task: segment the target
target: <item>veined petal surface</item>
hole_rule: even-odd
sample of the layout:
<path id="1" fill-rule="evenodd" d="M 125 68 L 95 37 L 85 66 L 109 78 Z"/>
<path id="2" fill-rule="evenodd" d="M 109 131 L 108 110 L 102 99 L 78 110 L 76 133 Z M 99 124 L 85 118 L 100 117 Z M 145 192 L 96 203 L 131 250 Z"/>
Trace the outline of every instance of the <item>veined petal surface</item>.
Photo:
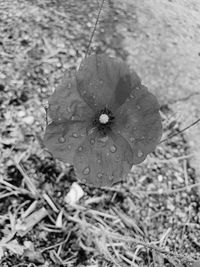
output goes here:
<path id="1" fill-rule="evenodd" d="M 76 75 L 77 81 L 77 87 L 80 94 L 88 105 L 94 110 L 99 110 L 105 108 L 109 108 L 112 112 L 122 105 L 130 94 L 133 89 L 140 83 L 140 79 L 134 71 L 130 71 L 126 63 L 118 59 L 109 57 L 105 55 L 99 54 L 101 55 L 92 55 L 83 60 L 78 71 Z"/>
<path id="2" fill-rule="evenodd" d="M 128 172 L 132 165 L 132 161 L 133 157 L 131 148 L 129 144 L 122 136 L 111 132 L 109 136 L 101 137 L 96 133 L 91 133 L 93 134 L 88 135 L 76 150 L 74 158 L 74 163 L 77 175 L 83 183 L 89 184 L 96 187 L 111 186 L 115 183 L 121 181 Z"/>
<path id="3" fill-rule="evenodd" d="M 155 96 L 148 91 L 144 85 L 140 85 L 130 96 L 121 107 L 117 110 L 115 115 L 116 119 L 116 123 L 113 127 L 113 130 L 122 135 L 129 143 L 133 151 L 133 164 L 137 164 L 142 162 L 146 158 L 147 154 L 153 152 L 156 146 L 159 142 L 161 138 L 162 133 L 162 129 L 161 118 L 159 112 L 159 105 L 157 100 Z"/>

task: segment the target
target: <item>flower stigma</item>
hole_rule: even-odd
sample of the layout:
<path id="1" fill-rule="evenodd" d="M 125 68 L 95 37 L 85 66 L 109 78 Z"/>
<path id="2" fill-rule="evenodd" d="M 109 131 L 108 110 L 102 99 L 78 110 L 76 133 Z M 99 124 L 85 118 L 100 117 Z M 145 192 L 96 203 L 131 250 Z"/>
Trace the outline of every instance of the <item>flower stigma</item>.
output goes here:
<path id="1" fill-rule="evenodd" d="M 109 118 L 107 114 L 101 114 L 99 118 L 100 123 L 105 124 L 109 121 Z"/>
<path id="2" fill-rule="evenodd" d="M 101 137 L 105 136 L 112 130 L 112 126 L 114 122 L 114 118 L 113 114 L 109 109 L 105 108 L 96 113 L 93 119 L 92 124 L 92 128 L 94 127 L 96 128 L 98 133 L 99 133 Z"/>

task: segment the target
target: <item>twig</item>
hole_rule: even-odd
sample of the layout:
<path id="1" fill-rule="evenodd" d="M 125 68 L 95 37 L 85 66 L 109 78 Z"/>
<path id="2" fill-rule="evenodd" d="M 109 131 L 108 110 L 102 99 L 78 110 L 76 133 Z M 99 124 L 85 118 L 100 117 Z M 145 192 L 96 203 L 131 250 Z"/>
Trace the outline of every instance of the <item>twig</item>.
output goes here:
<path id="1" fill-rule="evenodd" d="M 171 161 L 179 161 L 191 158 L 195 155 L 192 153 L 190 154 L 189 154 L 177 157 L 172 157 L 168 159 L 163 159 L 153 158 L 149 158 L 147 162 L 146 160 L 147 165 L 150 161 L 150 163 L 156 163 L 154 162 L 163 163 L 169 163 Z"/>
<path id="2" fill-rule="evenodd" d="M 97 24 L 98 24 L 101 12 L 102 11 L 105 0 L 102 0 L 101 5 L 99 9 L 99 10 L 96 21 L 94 27 L 94 28 L 91 35 L 87 49 L 85 56 L 85 58 L 87 57 L 89 52 L 90 46 L 92 42 L 92 40 L 94 36 L 95 30 L 96 32 Z"/>
<path id="3" fill-rule="evenodd" d="M 200 118 L 198 119 L 191 124 L 181 130 L 177 133 L 169 135 L 169 137 L 162 140 L 161 140 L 159 144 L 163 143 L 163 142 L 167 141 L 173 137 L 178 135 L 182 133 L 198 123 L 200 120 Z"/>
<path id="4" fill-rule="evenodd" d="M 200 182 L 198 183 L 197 183 L 190 185 L 175 189 L 169 190 L 167 190 L 160 192 L 159 189 L 156 191 L 137 191 L 140 193 L 149 195 L 153 194 L 151 195 L 168 195 L 177 193 L 182 191 L 191 189 L 197 187 L 199 187 L 200 186 Z"/>

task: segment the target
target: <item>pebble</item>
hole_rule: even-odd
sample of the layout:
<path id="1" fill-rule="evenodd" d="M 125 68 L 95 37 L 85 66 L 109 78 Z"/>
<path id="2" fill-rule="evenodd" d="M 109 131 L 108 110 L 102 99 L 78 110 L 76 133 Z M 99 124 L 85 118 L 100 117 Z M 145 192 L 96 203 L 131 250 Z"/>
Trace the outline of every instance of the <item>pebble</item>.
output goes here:
<path id="1" fill-rule="evenodd" d="M 18 114 L 17 112 L 18 117 L 25 117 L 26 113 L 24 110 L 20 110 L 19 112 L 18 110 Z"/>
<path id="2" fill-rule="evenodd" d="M 158 181 L 161 182 L 163 181 L 163 176 L 162 175 L 158 175 Z"/>
<path id="3" fill-rule="evenodd" d="M 23 122 L 30 125 L 34 123 L 35 120 L 33 116 L 29 115 L 31 116 L 27 116 L 22 119 Z"/>

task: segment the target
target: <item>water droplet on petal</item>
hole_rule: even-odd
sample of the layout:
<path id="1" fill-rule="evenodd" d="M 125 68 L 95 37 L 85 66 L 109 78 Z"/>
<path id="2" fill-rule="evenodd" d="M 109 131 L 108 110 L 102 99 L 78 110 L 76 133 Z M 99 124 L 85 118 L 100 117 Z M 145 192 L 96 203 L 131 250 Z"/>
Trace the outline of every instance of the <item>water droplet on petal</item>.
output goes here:
<path id="1" fill-rule="evenodd" d="M 66 139 L 62 136 L 58 138 L 58 140 L 61 144 L 62 143 L 66 142 Z"/>
<path id="2" fill-rule="evenodd" d="M 95 142 L 95 140 L 94 139 L 90 139 L 90 143 L 93 145 Z"/>
<path id="3" fill-rule="evenodd" d="M 99 165 L 101 162 L 101 160 L 99 159 L 97 161 Z"/>
<path id="4" fill-rule="evenodd" d="M 100 180 L 103 176 L 103 174 L 102 173 L 98 173 L 97 176 Z"/>
<path id="5" fill-rule="evenodd" d="M 83 151 L 83 147 L 81 146 L 79 146 L 78 149 L 78 151 L 81 151 L 79 152 Z"/>
<path id="6" fill-rule="evenodd" d="M 83 170 L 83 174 L 88 175 L 90 173 L 90 169 L 91 168 L 87 167 Z"/>
<path id="7" fill-rule="evenodd" d="M 107 152 L 106 154 L 107 158 L 109 156 L 109 152 Z"/>
<path id="8" fill-rule="evenodd" d="M 113 153 L 115 153 L 117 150 L 116 146 L 114 145 L 113 144 L 110 148 L 110 151 Z"/>
<path id="9" fill-rule="evenodd" d="M 77 133 L 73 133 L 72 136 L 76 138 L 78 137 L 78 134 Z"/>
<path id="10" fill-rule="evenodd" d="M 138 157 L 142 157 L 143 155 L 143 153 L 140 149 L 138 152 Z"/>
<path id="11" fill-rule="evenodd" d="M 136 140 L 135 139 L 134 137 L 131 137 L 130 140 L 132 143 Z"/>

